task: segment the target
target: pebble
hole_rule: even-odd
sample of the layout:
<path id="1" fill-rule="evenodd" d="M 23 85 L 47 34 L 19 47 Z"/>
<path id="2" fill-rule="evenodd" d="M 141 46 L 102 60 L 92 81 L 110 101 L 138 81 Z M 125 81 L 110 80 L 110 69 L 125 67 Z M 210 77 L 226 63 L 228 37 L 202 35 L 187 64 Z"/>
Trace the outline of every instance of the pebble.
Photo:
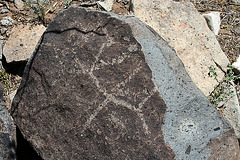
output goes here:
<path id="1" fill-rule="evenodd" d="M 8 38 L 10 35 L 10 34 L 7 30 L 6 35 Z"/>
<path id="2" fill-rule="evenodd" d="M 14 0 L 14 4 L 17 9 L 23 9 L 24 7 L 24 2 L 21 0 Z"/>
<path id="3" fill-rule="evenodd" d="M 2 35 L 6 33 L 7 29 L 8 28 L 3 28 L 2 27 L 1 32 Z"/>
<path id="4" fill-rule="evenodd" d="M 6 26 L 11 26 L 13 24 L 12 21 L 11 17 L 4 17 L 1 21 L 1 25 Z"/>
<path id="5" fill-rule="evenodd" d="M 4 6 L 2 5 L 4 4 L 0 3 L 0 7 Z"/>
<path id="6" fill-rule="evenodd" d="M 239 22 L 240 20 L 240 18 L 236 18 L 235 21 L 235 22 Z"/>
<path id="7" fill-rule="evenodd" d="M 125 5 L 127 5 L 129 2 L 129 0 L 124 0 L 121 2 Z"/>
<path id="8" fill-rule="evenodd" d="M 36 9 L 36 7 L 31 8 L 28 12 L 29 13 L 32 14 L 30 13 L 35 13 Z"/>
<path id="9" fill-rule="evenodd" d="M 220 29 L 221 20 L 220 19 L 220 12 L 212 12 L 208 13 L 203 13 L 203 17 L 205 18 L 210 30 L 216 35 L 218 35 L 218 33 Z"/>
<path id="10" fill-rule="evenodd" d="M 0 13 L 7 13 L 11 11 L 7 10 L 9 9 L 3 8 Z"/>

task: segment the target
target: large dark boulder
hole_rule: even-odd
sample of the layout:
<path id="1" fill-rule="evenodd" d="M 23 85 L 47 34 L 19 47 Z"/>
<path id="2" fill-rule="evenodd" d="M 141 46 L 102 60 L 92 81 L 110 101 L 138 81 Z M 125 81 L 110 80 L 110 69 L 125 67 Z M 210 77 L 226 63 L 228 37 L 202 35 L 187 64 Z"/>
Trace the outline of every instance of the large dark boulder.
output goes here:
<path id="1" fill-rule="evenodd" d="M 131 16 L 122 16 L 96 11 L 89 11 L 79 8 L 70 8 L 59 13 L 43 35 L 35 52 L 25 68 L 22 82 L 13 101 L 11 112 L 17 125 L 25 138 L 30 142 L 43 159 L 158 159 L 206 159 L 211 156 L 214 148 L 210 141 L 219 137 L 236 139 L 230 127 L 210 104 L 203 94 L 193 83 L 187 74 L 183 65 L 173 49 L 154 31 L 136 18 Z M 227 148 L 225 152 L 230 153 L 238 153 L 237 148 Z M 238 141 L 225 141 L 231 145 L 237 145 Z M 222 155 L 215 153 L 214 158 Z"/>

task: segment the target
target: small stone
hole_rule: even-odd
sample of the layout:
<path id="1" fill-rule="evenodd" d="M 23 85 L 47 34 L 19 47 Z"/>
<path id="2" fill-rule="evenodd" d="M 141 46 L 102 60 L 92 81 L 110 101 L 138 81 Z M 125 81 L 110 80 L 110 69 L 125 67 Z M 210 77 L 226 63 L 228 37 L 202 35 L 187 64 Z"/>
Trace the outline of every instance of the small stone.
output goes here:
<path id="1" fill-rule="evenodd" d="M 97 2 L 100 7 L 109 12 L 112 10 L 113 4 L 113 0 L 106 0 L 102 2 L 99 1 Z"/>
<path id="2" fill-rule="evenodd" d="M 13 22 L 12 24 L 12 18 L 10 17 L 4 17 L 1 21 L 1 25 L 6 26 L 12 26 Z"/>
<path id="3" fill-rule="evenodd" d="M 28 12 L 28 13 L 32 14 L 33 12 L 34 14 L 37 8 L 35 7 L 31 8 Z"/>
<path id="4" fill-rule="evenodd" d="M 3 8 L 0 13 L 1 13 L 1 14 L 10 12 L 8 9 L 4 8 Z"/>
<path id="5" fill-rule="evenodd" d="M 8 38 L 10 35 L 10 34 L 7 30 L 6 35 Z"/>
<path id="6" fill-rule="evenodd" d="M 207 22 L 208 26 L 212 32 L 216 35 L 218 35 L 218 33 L 220 29 L 220 22 L 221 24 L 220 17 L 220 12 L 209 12 L 211 13 L 207 13 L 203 14 L 204 17 Z"/>
<path id="7" fill-rule="evenodd" d="M 235 21 L 235 22 L 239 22 L 240 20 L 240 18 L 236 18 Z"/>
<path id="8" fill-rule="evenodd" d="M 122 1 L 120 0 L 116 0 L 117 3 L 120 3 Z"/>
<path id="9" fill-rule="evenodd" d="M 2 35 L 6 33 L 7 29 L 8 28 L 3 28 L 2 27 L 1 32 Z"/>
<path id="10" fill-rule="evenodd" d="M 14 0 L 14 4 L 17 9 L 23 9 L 24 7 L 24 2 L 21 0 Z"/>
<path id="11" fill-rule="evenodd" d="M 4 4 L 0 3 L 0 7 L 4 6 L 2 5 Z"/>

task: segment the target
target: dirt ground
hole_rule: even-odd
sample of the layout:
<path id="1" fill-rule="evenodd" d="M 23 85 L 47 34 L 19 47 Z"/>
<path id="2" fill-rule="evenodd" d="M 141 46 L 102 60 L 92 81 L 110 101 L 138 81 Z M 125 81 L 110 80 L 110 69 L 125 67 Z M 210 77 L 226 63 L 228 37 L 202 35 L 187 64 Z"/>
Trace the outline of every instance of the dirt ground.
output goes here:
<path id="1" fill-rule="evenodd" d="M 6 33 L 0 35 L 0 39 L 6 41 L 9 37 L 12 29 L 14 25 L 21 23 L 24 24 L 30 23 L 31 25 L 42 24 L 47 27 L 57 13 L 64 9 L 76 4 L 85 7 L 92 8 L 98 10 L 105 10 L 96 4 L 96 0 L 81 0 L 77 1 L 73 0 L 50 0 L 47 2 L 42 4 L 30 3 L 27 1 L 22 9 L 17 9 L 14 5 L 14 0 L 1 0 L 0 2 L 3 6 L 0 6 L 0 12 L 3 8 L 7 8 L 10 12 L 0 14 L 0 20 L 4 17 L 10 16 L 13 20 L 13 25 L 11 26 L 0 26 L 0 30 L 3 28 L 7 28 Z M 240 5 L 230 0 L 191 0 L 199 12 L 213 11 L 217 11 L 221 12 L 221 28 L 218 36 L 217 37 L 222 49 L 227 56 L 231 63 L 235 62 L 240 52 Z M 6 97 L 9 94 L 18 87 L 21 79 L 20 77 L 5 73 L 1 71 L 0 77 L 0 81 L 6 84 L 5 98 L 5 102 L 8 103 Z M 119 14 L 130 14 L 132 11 L 131 5 L 125 1 L 115 0 L 112 12 Z M 236 85 L 238 97 L 240 97 L 240 87 L 239 82 Z"/>

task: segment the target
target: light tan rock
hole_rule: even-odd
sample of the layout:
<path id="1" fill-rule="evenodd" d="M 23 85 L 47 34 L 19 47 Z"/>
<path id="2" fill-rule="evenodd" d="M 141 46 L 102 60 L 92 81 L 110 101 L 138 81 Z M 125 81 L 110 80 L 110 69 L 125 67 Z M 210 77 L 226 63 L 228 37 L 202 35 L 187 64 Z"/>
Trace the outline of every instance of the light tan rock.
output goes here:
<path id="1" fill-rule="evenodd" d="M 24 9 L 24 2 L 21 0 L 14 0 L 14 4 L 16 8 L 21 10 Z"/>
<path id="2" fill-rule="evenodd" d="M 6 102 L 5 100 L 5 106 L 6 106 L 8 110 L 10 110 L 13 99 L 17 91 L 16 89 L 15 91 L 13 91 L 8 95 L 5 97 Z"/>
<path id="3" fill-rule="evenodd" d="M 207 96 L 214 90 L 214 86 L 218 84 L 216 80 L 208 75 L 210 66 L 214 66 L 218 75 L 218 80 L 222 80 L 224 76 L 224 72 L 222 70 L 226 71 L 229 61 L 221 49 L 219 44 L 215 37 L 214 33 L 210 30 L 204 18 L 195 8 L 192 3 L 187 0 L 178 2 L 171 0 L 144 0 L 140 1 L 134 0 L 133 2 L 134 12 L 135 16 L 149 25 L 174 48 L 182 61 L 188 73 L 193 81 L 203 93 Z M 234 96 L 230 98 L 228 102 L 224 103 L 224 117 L 232 126 L 238 138 L 240 138 L 240 112 L 239 105 L 236 94 L 235 88 L 231 88 L 235 92 Z"/>
<path id="4" fill-rule="evenodd" d="M 219 74 L 218 78 L 221 79 L 223 78 L 224 74 L 218 66 L 225 70 L 227 65 L 229 61 L 222 51 L 219 44 L 214 35 L 209 29 L 203 16 L 199 14 L 195 8 L 192 3 L 187 0 L 186 1 L 176 2 L 172 0 L 164 1 L 166 0 L 146 0 L 138 1 L 133 1 L 134 13 L 139 19 L 143 21 L 149 25 L 167 41 L 176 51 L 178 55 L 184 64 L 187 71 L 190 76 L 194 82 L 207 97 L 217 83 L 213 78 L 209 77 L 209 67 L 212 65 L 216 67 Z"/>
<path id="5" fill-rule="evenodd" d="M 5 56 L 7 63 L 21 61 L 27 61 L 30 57 L 35 49 L 36 46 L 40 38 L 45 30 L 45 27 L 42 25 L 33 26 L 27 25 L 20 25 L 13 28 L 13 29 L 10 37 L 3 48 L 3 55 Z"/>
<path id="6" fill-rule="evenodd" d="M 229 124 L 230 123 L 234 130 L 237 137 L 240 138 L 240 109 L 237 95 L 236 91 L 232 83 L 232 86 L 230 88 L 233 94 L 233 96 L 229 99 L 226 100 L 223 108 L 223 117 L 228 120 Z"/>

